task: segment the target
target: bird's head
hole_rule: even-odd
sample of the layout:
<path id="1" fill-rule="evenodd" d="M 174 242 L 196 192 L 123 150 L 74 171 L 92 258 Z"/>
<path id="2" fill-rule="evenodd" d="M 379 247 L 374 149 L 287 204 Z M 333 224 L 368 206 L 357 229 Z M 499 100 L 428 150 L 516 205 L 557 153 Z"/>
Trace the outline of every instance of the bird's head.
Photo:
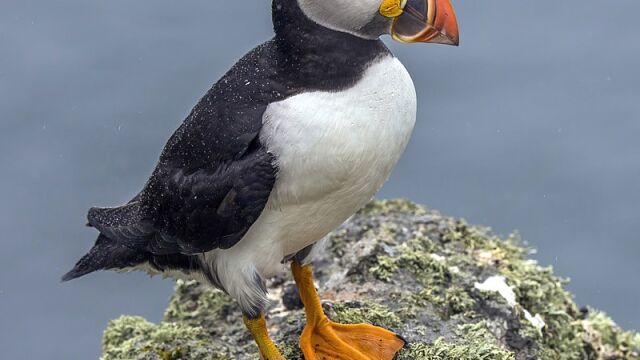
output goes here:
<path id="1" fill-rule="evenodd" d="M 304 14 L 313 21 L 327 28 L 337 31 L 349 33 L 366 39 L 375 39 L 384 34 L 390 34 L 395 40 L 406 43 L 424 42 L 444 44 L 457 46 L 459 42 L 459 35 L 456 17 L 450 0 L 289 0 L 296 1 Z"/>

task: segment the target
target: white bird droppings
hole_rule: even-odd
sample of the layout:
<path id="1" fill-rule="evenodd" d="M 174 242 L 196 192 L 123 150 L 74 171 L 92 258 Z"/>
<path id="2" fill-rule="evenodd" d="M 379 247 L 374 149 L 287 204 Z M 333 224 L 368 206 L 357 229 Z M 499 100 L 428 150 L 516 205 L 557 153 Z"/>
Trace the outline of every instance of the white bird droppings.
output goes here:
<path id="1" fill-rule="evenodd" d="M 432 259 L 438 262 L 443 262 L 447 259 L 444 256 L 437 254 L 434 253 L 430 255 Z"/>
<path id="2" fill-rule="evenodd" d="M 505 278 L 502 276 L 493 276 L 488 278 L 482 283 L 475 283 L 475 288 L 481 291 L 485 291 L 498 292 L 507 302 L 510 306 L 514 307 L 517 303 L 515 299 L 515 294 L 513 290 L 506 282 Z"/>
<path id="3" fill-rule="evenodd" d="M 516 297 L 512 287 L 506 283 L 506 280 L 503 276 L 498 275 L 487 278 L 483 283 L 476 282 L 474 286 L 477 289 L 481 291 L 498 292 L 512 308 L 520 305 L 516 302 Z M 534 327 L 541 331 L 546 324 L 539 314 L 532 315 L 528 310 L 522 308 L 526 320 L 530 322 Z"/>

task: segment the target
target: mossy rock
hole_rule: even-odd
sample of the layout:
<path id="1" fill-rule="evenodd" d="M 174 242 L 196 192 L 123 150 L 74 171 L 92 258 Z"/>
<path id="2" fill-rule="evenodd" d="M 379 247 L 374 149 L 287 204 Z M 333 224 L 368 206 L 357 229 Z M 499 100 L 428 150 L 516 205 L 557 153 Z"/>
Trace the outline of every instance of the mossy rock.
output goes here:
<path id="1" fill-rule="evenodd" d="M 348 323 L 364 322 L 384 327 L 400 334 L 408 343 L 398 359 L 497 359 L 568 359 L 640 359 L 640 335 L 622 330 L 603 313 L 587 308 L 580 309 L 565 289 L 566 281 L 554 276 L 551 268 L 542 267 L 527 257 L 531 252 L 516 235 L 501 239 L 483 227 L 469 225 L 465 221 L 443 216 L 437 212 L 404 200 L 374 201 L 327 237 L 327 249 L 315 262 L 315 273 L 327 315 L 337 321 Z M 104 334 L 102 360 L 177 360 L 258 359 L 257 350 L 241 321 L 241 315 L 233 301 L 223 293 L 192 282 L 179 282 L 162 322 L 156 326 L 141 318 L 124 316 L 111 322 Z M 287 359 L 302 359 L 296 341 L 304 325 L 304 312 L 297 306 L 296 291 L 287 272 L 268 281 L 271 301 L 267 318 L 271 333 Z M 504 286 L 497 292 L 480 290 L 487 279 L 499 280 Z"/>

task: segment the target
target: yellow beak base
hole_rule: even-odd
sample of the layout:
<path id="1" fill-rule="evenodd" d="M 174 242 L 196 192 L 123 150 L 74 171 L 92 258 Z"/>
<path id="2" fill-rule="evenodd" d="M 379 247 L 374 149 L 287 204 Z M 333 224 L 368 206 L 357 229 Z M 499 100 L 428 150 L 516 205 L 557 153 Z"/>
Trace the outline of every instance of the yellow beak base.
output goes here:
<path id="1" fill-rule="evenodd" d="M 399 16 L 403 14 L 402 4 L 402 0 L 383 0 L 383 1 L 379 9 L 380 14 L 386 17 L 390 18 L 394 18 Z"/>

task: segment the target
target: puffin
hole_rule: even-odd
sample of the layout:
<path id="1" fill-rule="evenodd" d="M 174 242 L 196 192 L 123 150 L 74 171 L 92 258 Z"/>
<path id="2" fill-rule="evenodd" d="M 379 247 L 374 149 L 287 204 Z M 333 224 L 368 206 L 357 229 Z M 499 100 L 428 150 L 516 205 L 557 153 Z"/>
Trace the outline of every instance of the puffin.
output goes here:
<path id="1" fill-rule="evenodd" d="M 324 314 L 312 277 L 311 259 L 323 238 L 366 204 L 383 185 L 408 143 L 416 119 L 417 99 L 414 85 L 408 71 L 379 38 L 385 34 L 402 43 L 432 43 L 458 46 L 458 26 L 451 0 L 272 0 L 273 37 L 247 53 L 204 95 L 167 142 L 148 181 L 128 203 L 115 207 L 92 207 L 87 213 L 88 225 L 99 232 L 94 245 L 61 280 L 68 281 L 99 270 L 138 271 L 180 279 L 191 279 L 221 289 L 237 301 L 247 328 L 255 340 L 263 360 L 285 359 L 268 333 L 265 312 L 268 297 L 265 282 L 289 264 L 307 317 L 299 345 L 305 359 L 391 360 L 405 344 L 401 337 L 383 328 L 365 324 L 338 324 Z"/>

